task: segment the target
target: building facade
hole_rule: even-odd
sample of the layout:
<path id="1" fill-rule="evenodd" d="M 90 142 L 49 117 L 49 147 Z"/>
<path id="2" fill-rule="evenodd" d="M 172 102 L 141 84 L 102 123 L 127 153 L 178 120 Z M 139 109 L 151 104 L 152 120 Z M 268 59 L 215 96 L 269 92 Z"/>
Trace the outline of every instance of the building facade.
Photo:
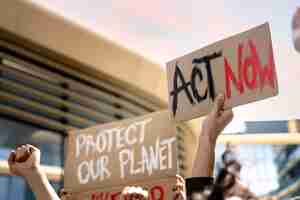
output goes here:
<path id="1" fill-rule="evenodd" d="M 0 138 L 0 199 L 15 200 L 33 199 L 33 195 L 22 179 L 11 175 L 6 161 L 10 151 L 20 144 L 31 143 L 42 150 L 42 163 L 53 186 L 58 190 L 63 184 L 63 172 L 65 147 L 64 142 L 68 135 L 68 130 L 81 128 L 142 115 L 163 109 L 167 109 L 167 84 L 166 75 L 162 67 L 148 59 L 110 40 L 48 10 L 27 0 L 9 0 L 1 2 L 0 13 L 0 125 L 1 129 Z M 197 143 L 197 137 L 201 131 L 201 120 L 197 119 L 187 123 L 179 124 L 177 128 L 178 148 L 178 156 L 180 172 L 183 176 L 190 176 Z"/>
<path id="2" fill-rule="evenodd" d="M 42 150 L 42 163 L 53 186 L 58 190 L 63 184 L 63 172 L 65 147 L 64 142 L 68 135 L 68 130 L 83 128 L 142 115 L 167 108 L 167 85 L 166 76 L 161 66 L 126 48 L 108 39 L 54 13 L 30 1 L 24 0 L 10 0 L 1 2 L 0 13 L 0 125 L 1 129 L 0 138 L 0 199 L 33 200 L 33 195 L 22 178 L 10 176 L 6 160 L 9 154 L 17 145 L 29 143 L 34 145 Z M 195 140 L 189 125 L 181 124 L 177 127 L 178 133 L 178 149 L 180 173 L 184 176 L 189 173 L 190 167 L 186 159 L 186 143 Z"/>
<path id="3" fill-rule="evenodd" d="M 269 145 L 270 150 L 273 156 L 273 165 L 275 165 L 277 173 L 276 176 L 278 187 L 273 191 L 269 193 L 273 194 L 277 194 L 280 196 L 286 196 L 283 198 L 287 199 L 298 196 L 300 195 L 300 145 L 296 144 L 291 144 L 289 145 Z M 294 120 L 283 120 L 281 121 L 268 121 L 250 122 L 246 122 L 247 132 L 252 133 L 280 133 L 295 134 L 294 132 L 299 128 L 293 124 Z"/>

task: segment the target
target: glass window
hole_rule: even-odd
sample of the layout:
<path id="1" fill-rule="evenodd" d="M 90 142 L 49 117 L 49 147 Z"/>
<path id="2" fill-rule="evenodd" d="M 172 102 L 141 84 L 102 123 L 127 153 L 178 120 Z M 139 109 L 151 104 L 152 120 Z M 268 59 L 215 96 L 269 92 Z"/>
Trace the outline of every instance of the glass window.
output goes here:
<path id="1" fill-rule="evenodd" d="M 46 165 L 55 166 L 63 166 L 63 136 L 57 133 L 47 130 L 43 129 L 18 121 L 2 117 L 0 117 L 0 127 L 1 131 L 0 138 L 0 160 L 6 160 L 11 150 L 13 150 L 17 145 L 26 144 L 31 144 L 37 147 L 41 150 L 42 154 L 41 160 L 42 164 Z"/>
<path id="2" fill-rule="evenodd" d="M 35 200 L 35 197 L 33 193 L 29 187 L 23 179 L 19 177 L 11 176 L 0 176 L 0 199 L 11 200 Z M 63 184 L 59 183 L 50 182 L 57 192 L 58 192 L 62 185 Z"/>

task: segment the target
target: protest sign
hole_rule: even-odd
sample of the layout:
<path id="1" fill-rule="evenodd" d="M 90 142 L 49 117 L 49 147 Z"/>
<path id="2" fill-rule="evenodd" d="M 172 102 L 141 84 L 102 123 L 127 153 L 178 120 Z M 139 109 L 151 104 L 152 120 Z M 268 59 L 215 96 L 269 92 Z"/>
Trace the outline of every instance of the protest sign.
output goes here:
<path id="1" fill-rule="evenodd" d="M 173 178 L 171 178 L 149 182 L 142 182 L 138 184 L 135 184 L 135 186 L 143 186 L 143 188 L 147 189 L 148 193 L 148 200 L 177 200 L 174 190 L 176 179 L 174 176 Z M 124 188 L 125 187 L 114 187 L 112 188 L 108 188 L 100 190 L 95 190 L 87 192 L 79 193 L 73 193 L 71 199 L 74 200 L 128 200 L 121 197 L 121 194 Z"/>
<path id="2" fill-rule="evenodd" d="M 69 134 L 67 142 L 68 143 L 65 163 L 64 178 L 65 189 L 74 192 L 83 192 L 108 188 L 117 187 L 124 187 L 129 185 L 173 177 L 177 174 L 176 133 L 175 127 L 168 110 L 157 112 L 143 116 L 101 125 L 77 131 L 74 131 Z"/>
<path id="3" fill-rule="evenodd" d="M 184 56 L 171 61 L 167 63 L 168 90 L 169 92 L 169 109 L 176 121 L 188 120 L 205 115 L 210 112 L 215 98 L 217 94 L 222 93 L 226 96 L 225 108 L 230 108 L 240 105 L 274 96 L 278 94 L 277 78 L 275 68 L 270 30 L 268 22 L 264 24 L 249 30 L 213 44 Z"/>

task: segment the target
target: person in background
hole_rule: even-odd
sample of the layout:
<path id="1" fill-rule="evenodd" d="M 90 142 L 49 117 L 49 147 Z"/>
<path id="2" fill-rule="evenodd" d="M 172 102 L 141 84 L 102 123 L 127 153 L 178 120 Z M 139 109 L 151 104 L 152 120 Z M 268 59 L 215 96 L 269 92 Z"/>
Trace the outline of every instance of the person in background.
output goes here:
<path id="1" fill-rule="evenodd" d="M 241 169 L 241 165 L 238 161 L 236 153 L 236 146 L 230 143 L 227 143 L 226 146 L 226 148 L 223 154 L 222 155 L 222 163 L 224 168 L 227 168 L 228 166 L 233 167 L 236 172 L 236 173 L 240 173 Z"/>
<path id="2" fill-rule="evenodd" d="M 36 196 L 36 200 L 60 200 L 60 199 L 51 185 L 48 180 L 44 171 L 41 167 L 40 162 L 40 158 L 41 154 L 40 150 L 33 146 L 26 144 L 28 145 L 23 145 L 17 148 L 16 151 L 12 151 L 8 159 L 9 168 L 11 173 L 15 175 L 23 177 L 26 181 Z"/>

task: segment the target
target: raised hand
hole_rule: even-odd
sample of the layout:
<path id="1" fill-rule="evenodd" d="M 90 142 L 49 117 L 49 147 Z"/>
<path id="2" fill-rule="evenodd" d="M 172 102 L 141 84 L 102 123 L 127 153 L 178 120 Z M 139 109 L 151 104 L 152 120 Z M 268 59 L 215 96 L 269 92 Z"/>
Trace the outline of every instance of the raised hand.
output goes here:
<path id="1" fill-rule="evenodd" d="M 129 200 L 147 200 L 148 198 L 148 192 L 142 188 L 141 187 L 137 187 L 131 186 L 133 187 L 125 187 L 122 192 L 122 198 L 120 199 Z"/>
<path id="2" fill-rule="evenodd" d="M 11 173 L 15 175 L 24 177 L 28 184 L 35 194 L 37 200 L 59 200 L 59 198 L 52 186 L 50 184 L 45 173 L 41 167 L 40 162 L 41 153 L 39 149 L 31 145 L 27 144 L 28 145 L 23 145 L 19 147 L 14 151 L 12 151 L 8 159 L 9 168 Z"/>
<path id="3" fill-rule="evenodd" d="M 19 147 L 14 151 L 12 151 L 9 157 L 8 162 L 10 170 L 11 173 L 18 176 L 22 176 L 26 178 L 31 175 L 35 172 L 39 170 L 40 166 L 40 157 L 41 155 L 40 150 L 33 146 L 26 144 L 28 145 L 23 145 Z"/>
<path id="4" fill-rule="evenodd" d="M 216 142 L 218 137 L 224 128 L 230 123 L 233 118 L 233 114 L 232 110 L 224 110 L 225 96 L 223 95 L 218 95 L 214 101 L 214 105 L 212 110 L 206 118 L 202 126 L 202 133 L 200 133 L 198 140 L 198 146 L 193 168 L 192 176 L 197 177 L 210 177 L 213 175 L 214 163 L 214 159 L 215 159 L 214 155 Z"/>
<path id="5" fill-rule="evenodd" d="M 233 113 L 231 109 L 229 110 L 224 110 L 225 96 L 222 94 L 220 94 L 216 97 L 212 111 L 209 114 L 206 118 L 204 122 L 202 127 L 203 131 L 201 132 L 209 134 L 212 140 L 216 140 L 219 135 L 228 124 L 232 121 L 233 117 Z"/>

